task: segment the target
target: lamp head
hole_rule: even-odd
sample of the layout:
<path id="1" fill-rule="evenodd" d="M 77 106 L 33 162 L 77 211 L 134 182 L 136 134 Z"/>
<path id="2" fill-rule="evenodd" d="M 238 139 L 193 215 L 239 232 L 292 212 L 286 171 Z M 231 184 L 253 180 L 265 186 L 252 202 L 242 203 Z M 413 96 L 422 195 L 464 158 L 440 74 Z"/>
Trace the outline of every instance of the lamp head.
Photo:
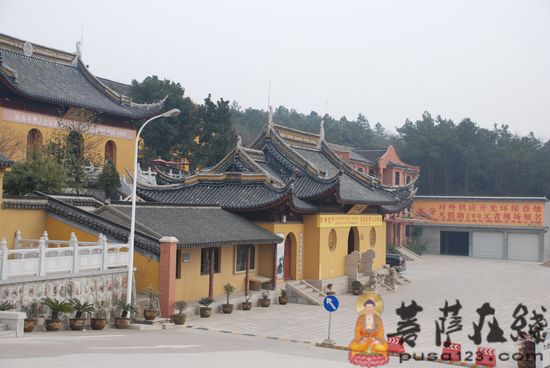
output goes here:
<path id="1" fill-rule="evenodd" d="M 176 108 L 163 113 L 161 116 L 167 118 L 169 118 L 177 116 L 180 114 L 180 110 Z"/>

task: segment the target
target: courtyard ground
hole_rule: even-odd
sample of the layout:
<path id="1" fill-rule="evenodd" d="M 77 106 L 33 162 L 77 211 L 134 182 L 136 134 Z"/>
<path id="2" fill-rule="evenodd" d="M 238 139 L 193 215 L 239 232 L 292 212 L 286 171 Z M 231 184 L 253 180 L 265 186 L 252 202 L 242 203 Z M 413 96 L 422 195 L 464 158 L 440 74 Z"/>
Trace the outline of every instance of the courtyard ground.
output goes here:
<path id="1" fill-rule="evenodd" d="M 324 340 L 327 334 L 328 313 L 321 307 L 293 304 L 283 306 L 275 304 L 268 308 L 255 307 L 249 312 L 237 310 L 231 315 L 215 314 L 209 319 L 192 318 L 184 328 L 150 331 L 116 330 L 74 332 L 66 331 L 52 333 L 36 331 L 22 338 L 0 340 L 0 368 L 67 368 L 77 366 L 81 368 L 106 368 L 128 366 L 135 368 L 163 367 L 245 367 L 260 365 L 264 368 L 285 366 L 308 367 L 350 367 L 345 351 L 315 347 L 314 343 Z M 498 352 L 514 353 L 517 349 L 510 338 L 513 310 L 519 302 L 540 312 L 540 305 L 550 307 L 550 268 L 534 263 L 446 256 L 425 256 L 421 261 L 409 262 L 406 275 L 413 283 L 399 287 L 397 292 L 383 294 L 385 309 L 382 316 L 386 333 L 395 331 L 399 319 L 395 312 L 402 302 L 409 303 L 414 299 L 424 310 L 417 315 L 421 328 L 415 348 L 406 347 L 409 352 L 440 352 L 435 346 L 435 321 L 441 314 L 439 310 L 447 299 L 452 304 L 457 299 L 461 301 L 464 331 L 453 335 L 453 341 L 463 343 L 463 351 L 476 349 L 467 336 L 472 333 L 472 323 L 477 321 L 476 309 L 488 301 L 496 310 L 496 317 L 508 341 L 502 344 L 487 344 L 484 339 L 488 331 L 487 324 L 483 328 L 484 346 L 495 347 Z M 347 345 L 352 338 L 356 319 L 355 304 L 356 297 L 349 295 L 338 295 L 341 302 L 340 309 L 333 314 L 332 337 L 338 345 Z M 412 361 L 401 363 L 395 356 L 386 367 L 442 367 L 447 365 Z M 517 363 L 499 361 L 496 367 L 514 367 Z"/>
<path id="2" fill-rule="evenodd" d="M 399 318 L 395 311 L 403 301 L 407 306 L 413 299 L 424 309 L 417 316 L 421 329 L 414 348 L 406 347 L 409 352 L 441 352 L 435 345 L 436 321 L 443 313 L 438 309 L 443 307 L 446 299 L 452 305 L 458 299 L 463 307 L 459 314 L 463 317 L 463 331 L 451 335 L 453 342 L 461 343 L 463 351 L 476 351 L 476 346 L 467 336 L 473 334 L 473 322 L 478 323 L 479 316 L 476 312 L 486 301 L 496 310 L 495 316 L 508 342 L 487 344 L 486 336 L 489 331 L 487 321 L 492 321 L 492 317 L 487 318 L 482 331 L 483 341 L 481 346 L 496 348 L 497 353 L 505 352 L 511 354 L 517 351 L 516 344 L 510 338 L 514 310 L 520 302 L 529 308 L 530 317 L 534 308 L 540 313 L 542 305 L 550 310 L 550 269 L 537 263 L 455 256 L 444 256 L 426 255 L 419 261 L 408 262 L 408 269 L 404 274 L 413 283 L 400 286 L 396 292 L 383 294 L 385 308 L 382 316 L 386 333 L 396 332 Z M 231 315 L 216 314 L 208 319 L 197 318 L 188 322 L 190 326 L 295 340 L 320 342 L 327 337 L 328 314 L 322 307 L 296 304 L 290 304 L 286 306 L 274 305 L 268 308 L 254 307 L 254 313 L 237 310 Z M 340 308 L 332 316 L 332 330 L 331 337 L 338 345 L 347 346 L 353 337 L 357 314 L 355 310 L 356 296 L 339 294 Z M 499 362 L 499 366 L 515 366 L 513 362 Z"/>

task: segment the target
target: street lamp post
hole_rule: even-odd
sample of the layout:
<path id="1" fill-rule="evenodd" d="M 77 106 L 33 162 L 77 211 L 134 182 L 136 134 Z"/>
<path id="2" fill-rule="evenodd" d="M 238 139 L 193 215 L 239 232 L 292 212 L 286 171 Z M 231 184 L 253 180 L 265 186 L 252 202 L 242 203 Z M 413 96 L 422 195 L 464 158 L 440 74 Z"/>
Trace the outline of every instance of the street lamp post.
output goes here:
<path id="1" fill-rule="evenodd" d="M 137 186 L 138 155 L 139 139 L 142 131 L 149 122 L 163 117 L 168 118 L 177 116 L 181 113 L 179 109 L 172 109 L 168 111 L 153 117 L 148 120 L 142 125 L 138 131 L 135 142 L 133 178 L 131 199 L 132 203 L 131 208 L 131 215 L 130 232 L 128 240 L 128 258 L 129 256 L 128 265 L 127 290 L 127 295 L 126 302 L 130 305 L 132 298 L 133 268 L 134 252 L 135 226 L 136 218 L 135 220 L 136 208 Z"/>

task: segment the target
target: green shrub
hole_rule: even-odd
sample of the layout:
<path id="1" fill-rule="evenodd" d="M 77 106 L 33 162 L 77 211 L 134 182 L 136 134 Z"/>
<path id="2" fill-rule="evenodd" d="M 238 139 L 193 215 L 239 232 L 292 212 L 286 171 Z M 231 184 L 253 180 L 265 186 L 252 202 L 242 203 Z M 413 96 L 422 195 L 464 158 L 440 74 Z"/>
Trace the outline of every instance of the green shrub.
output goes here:
<path id="1" fill-rule="evenodd" d="M 408 245 L 407 244 L 407 248 L 416 253 L 420 255 L 425 254 L 427 251 L 427 243 L 413 242 Z"/>

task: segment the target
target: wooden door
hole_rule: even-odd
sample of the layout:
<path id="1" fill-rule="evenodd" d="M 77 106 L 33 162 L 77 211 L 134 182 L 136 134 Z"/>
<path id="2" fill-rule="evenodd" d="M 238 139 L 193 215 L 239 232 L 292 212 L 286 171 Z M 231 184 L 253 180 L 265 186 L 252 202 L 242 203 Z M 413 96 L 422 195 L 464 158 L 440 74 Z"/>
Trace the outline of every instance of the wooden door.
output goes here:
<path id="1" fill-rule="evenodd" d="M 287 236 L 285 240 L 284 249 L 284 259 L 283 263 L 284 271 L 284 280 L 288 280 L 291 279 L 291 250 L 292 252 L 291 241 L 290 236 Z"/>

